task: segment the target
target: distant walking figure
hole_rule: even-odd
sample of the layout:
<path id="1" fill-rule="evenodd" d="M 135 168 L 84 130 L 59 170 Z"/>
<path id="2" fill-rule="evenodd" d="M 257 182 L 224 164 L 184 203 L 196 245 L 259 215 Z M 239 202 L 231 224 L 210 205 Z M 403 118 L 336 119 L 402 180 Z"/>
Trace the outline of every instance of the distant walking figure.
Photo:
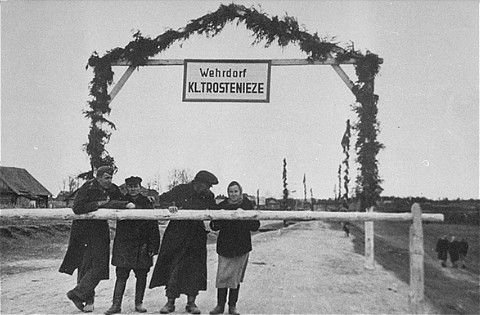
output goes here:
<path id="1" fill-rule="evenodd" d="M 460 246 L 459 251 L 459 263 L 461 268 L 466 268 L 465 263 L 465 261 L 467 254 L 469 246 L 467 241 L 466 241 L 463 237 L 459 243 Z"/>
<path id="2" fill-rule="evenodd" d="M 448 252 L 450 243 L 447 238 L 446 236 L 442 236 L 437 242 L 436 247 L 437 256 L 438 258 L 441 262 L 441 266 L 443 267 L 447 267 Z"/>
<path id="3" fill-rule="evenodd" d="M 347 221 L 345 222 L 343 222 L 342 227 L 343 225 L 343 230 L 345 233 L 346 237 L 349 237 L 350 230 L 349 227 L 350 223 Z"/>
<path id="4" fill-rule="evenodd" d="M 217 305 L 209 314 L 223 314 L 227 298 L 227 290 L 229 291 L 228 310 L 228 314 L 239 314 L 235 307 L 238 300 L 239 290 L 240 284 L 243 280 L 248 261 L 249 253 L 252 249 L 251 236 L 251 231 L 257 231 L 261 223 L 257 220 L 211 220 L 210 227 L 215 231 L 220 230 L 217 241 L 218 266 L 216 279 L 217 295 Z M 242 188 L 238 182 L 232 181 L 227 187 L 228 198 L 220 203 L 217 207 L 227 210 L 235 210 L 239 209 L 248 210 L 253 209 L 253 205 L 248 199 L 243 197 Z"/>
<path id="5" fill-rule="evenodd" d="M 460 257 L 459 253 L 460 247 L 460 243 L 456 238 L 455 236 L 452 236 L 449 248 L 449 252 L 450 258 L 452 265 L 452 267 L 457 268 L 458 266 L 458 261 Z"/>

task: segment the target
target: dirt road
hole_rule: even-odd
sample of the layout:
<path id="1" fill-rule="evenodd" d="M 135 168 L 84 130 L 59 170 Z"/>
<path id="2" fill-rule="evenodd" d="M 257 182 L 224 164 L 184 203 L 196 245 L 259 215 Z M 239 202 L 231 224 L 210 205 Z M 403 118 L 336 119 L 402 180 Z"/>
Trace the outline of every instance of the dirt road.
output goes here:
<path id="1" fill-rule="evenodd" d="M 380 266 L 372 271 L 363 269 L 363 256 L 355 253 L 351 239 L 345 237 L 341 231 L 329 229 L 325 222 L 300 222 L 280 230 L 256 234 L 253 238 L 253 248 L 247 269 L 246 278 L 240 289 L 240 296 L 237 307 L 242 314 L 283 314 L 290 313 L 305 314 L 394 313 L 401 314 L 408 313 L 408 286 Z M 12 275 L 1 275 L 1 314 L 29 313 L 42 314 L 65 314 L 80 313 L 66 297 L 65 293 L 75 285 L 75 277 L 56 272 L 61 261 L 57 259 L 14 262 L 22 267 L 24 271 L 28 266 L 43 267 L 39 270 L 28 271 Z M 217 260 L 215 245 L 211 244 L 208 248 L 208 291 L 200 293 L 196 303 L 205 314 L 215 306 L 216 290 L 214 286 Z M 110 306 L 114 280 L 114 271 L 112 267 L 110 280 L 102 281 L 97 288 L 95 307 L 94 313 L 101 314 Z M 149 313 L 157 313 L 165 301 L 164 288 L 156 288 L 152 290 L 147 289 L 144 304 Z M 123 313 L 133 313 L 134 278 L 131 274 L 122 307 Z M 183 295 L 176 303 L 177 313 L 185 313 L 185 299 Z M 433 307 L 427 303 L 427 312 L 434 313 Z"/>

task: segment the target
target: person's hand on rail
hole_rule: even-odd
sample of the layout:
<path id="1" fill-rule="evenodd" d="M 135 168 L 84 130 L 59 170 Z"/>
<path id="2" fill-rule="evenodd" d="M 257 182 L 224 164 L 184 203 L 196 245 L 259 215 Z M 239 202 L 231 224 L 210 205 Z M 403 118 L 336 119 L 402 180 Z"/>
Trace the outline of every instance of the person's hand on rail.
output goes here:
<path id="1" fill-rule="evenodd" d="M 169 212 L 173 214 L 173 213 L 177 213 L 178 212 L 178 208 L 175 206 L 171 206 L 168 208 Z"/>
<path id="2" fill-rule="evenodd" d="M 136 207 L 134 203 L 130 202 L 126 205 L 126 209 L 135 209 Z"/>

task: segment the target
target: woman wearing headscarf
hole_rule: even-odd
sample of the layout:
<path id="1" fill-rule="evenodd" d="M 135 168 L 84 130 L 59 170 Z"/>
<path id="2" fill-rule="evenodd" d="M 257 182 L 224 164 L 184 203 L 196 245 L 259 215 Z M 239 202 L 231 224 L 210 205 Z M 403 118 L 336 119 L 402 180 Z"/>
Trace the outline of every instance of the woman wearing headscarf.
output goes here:
<path id="1" fill-rule="evenodd" d="M 251 231 L 257 231 L 261 223 L 257 220 L 211 220 L 210 225 L 211 229 L 215 231 L 219 231 L 217 242 L 218 265 L 216 281 L 217 293 L 217 305 L 209 314 L 220 314 L 224 312 L 228 291 L 228 310 L 229 314 L 239 314 L 235 307 L 238 300 L 240 282 L 243 282 L 246 268 L 248 262 L 249 252 L 252 250 Z M 245 197 L 243 197 L 242 188 L 238 182 L 232 181 L 227 187 L 228 198 L 218 205 L 220 209 L 231 210 L 235 210 L 239 209 L 248 210 L 253 209 L 253 203 Z"/>

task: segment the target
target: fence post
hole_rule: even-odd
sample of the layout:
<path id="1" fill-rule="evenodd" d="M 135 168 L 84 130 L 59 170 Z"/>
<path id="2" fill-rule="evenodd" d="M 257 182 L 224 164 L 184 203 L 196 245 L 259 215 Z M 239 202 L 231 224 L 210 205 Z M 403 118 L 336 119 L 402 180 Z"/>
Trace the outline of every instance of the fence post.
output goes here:
<path id="1" fill-rule="evenodd" d="M 364 225 L 365 227 L 365 262 L 364 267 L 367 269 L 373 270 L 375 268 L 374 255 L 374 222 L 372 221 L 365 221 Z M 367 212 L 374 212 L 374 208 L 373 206 L 366 209 Z"/>
<path id="2" fill-rule="evenodd" d="M 409 240 L 410 262 L 410 283 L 409 302 L 411 313 L 416 314 L 424 313 L 424 255 L 423 232 L 421 216 L 422 212 L 420 204 L 416 203 L 412 205 L 411 211 L 413 219 L 410 229 Z"/>

